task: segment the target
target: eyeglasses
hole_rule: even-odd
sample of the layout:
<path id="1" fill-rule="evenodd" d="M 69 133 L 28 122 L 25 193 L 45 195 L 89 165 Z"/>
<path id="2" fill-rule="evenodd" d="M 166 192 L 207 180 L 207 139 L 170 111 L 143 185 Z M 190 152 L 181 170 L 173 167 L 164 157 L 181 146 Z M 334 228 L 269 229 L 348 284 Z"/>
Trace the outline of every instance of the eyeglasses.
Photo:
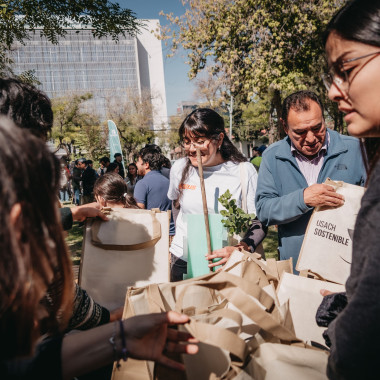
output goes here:
<path id="1" fill-rule="evenodd" d="M 207 145 L 211 140 L 209 139 L 199 139 L 201 140 L 194 141 L 186 140 L 181 143 L 181 145 L 185 150 L 189 150 L 191 147 L 192 145 L 196 150 L 197 148 L 201 149 L 206 147 Z"/>
<path id="2" fill-rule="evenodd" d="M 343 92 L 347 92 L 351 83 L 349 81 L 349 74 L 352 69 L 344 70 L 344 64 L 356 61 L 360 59 L 380 54 L 380 51 L 371 53 L 358 57 L 343 61 L 335 63 L 330 69 L 328 73 L 322 74 L 322 79 L 327 91 L 329 91 L 333 83 Z M 370 60 L 361 67 L 359 71 L 367 64 Z"/>

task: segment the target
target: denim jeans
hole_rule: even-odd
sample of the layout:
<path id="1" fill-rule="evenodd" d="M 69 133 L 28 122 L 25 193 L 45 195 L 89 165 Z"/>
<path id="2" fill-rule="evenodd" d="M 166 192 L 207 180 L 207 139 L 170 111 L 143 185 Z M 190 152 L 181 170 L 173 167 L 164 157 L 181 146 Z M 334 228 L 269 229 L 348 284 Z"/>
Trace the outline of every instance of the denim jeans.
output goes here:
<path id="1" fill-rule="evenodd" d="M 183 279 L 183 275 L 188 273 L 187 272 L 187 262 L 183 260 L 172 254 L 171 255 L 171 267 L 170 280 L 171 282 L 175 282 L 182 281 Z"/>
<path id="2" fill-rule="evenodd" d="M 74 203 L 77 205 L 81 204 L 80 203 L 80 189 L 75 189 L 74 192 Z"/>
<path id="3" fill-rule="evenodd" d="M 60 189 L 59 191 L 60 201 L 63 202 L 69 201 L 69 195 L 67 189 Z"/>

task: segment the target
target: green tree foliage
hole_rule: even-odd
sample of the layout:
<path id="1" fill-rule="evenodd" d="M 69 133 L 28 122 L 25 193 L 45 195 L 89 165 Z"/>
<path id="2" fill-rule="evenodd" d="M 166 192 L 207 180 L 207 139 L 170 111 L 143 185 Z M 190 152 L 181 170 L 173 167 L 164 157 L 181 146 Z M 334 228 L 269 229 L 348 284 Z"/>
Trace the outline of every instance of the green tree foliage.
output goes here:
<path id="1" fill-rule="evenodd" d="M 220 214 L 225 218 L 222 219 L 222 223 L 227 229 L 229 235 L 232 236 L 235 234 L 239 234 L 247 232 L 251 223 L 251 221 L 255 218 L 255 214 L 248 214 L 244 212 L 241 208 L 237 207 L 235 198 L 234 200 L 229 190 L 228 190 L 218 198 L 218 200 L 226 210 L 220 210 Z"/>
<path id="2" fill-rule="evenodd" d="M 118 3 L 105 0 L 63 0 L 59 1 L 51 0 L 3 0 L 0 6 L 0 51 L 0 74 L 4 76 L 9 74 L 11 63 L 4 53 L 12 48 L 12 44 L 17 41 L 24 43 L 28 40 L 30 30 L 38 32 L 53 43 L 58 43 L 58 36 L 65 36 L 65 29 L 70 28 L 72 22 L 91 27 L 92 34 L 96 37 L 110 35 L 114 40 L 118 40 L 119 36 L 126 34 L 135 35 L 143 24 L 138 21 L 131 10 L 121 8 Z"/>
<path id="3" fill-rule="evenodd" d="M 159 146 L 163 147 L 167 146 L 170 150 L 180 147 L 179 128 L 186 115 L 173 115 L 169 117 L 168 129 L 161 131 L 157 132 L 157 136 L 159 141 Z"/>
<path id="4" fill-rule="evenodd" d="M 325 66 L 323 47 L 321 43 L 321 34 L 332 15 L 342 4 L 343 0 L 182 0 L 187 9 L 181 17 L 175 17 L 171 14 L 166 15 L 172 26 L 163 28 L 163 38 L 171 38 L 172 54 L 181 47 L 188 51 L 189 77 L 194 78 L 208 66 L 212 66 L 214 74 L 222 72 L 229 80 L 230 93 L 240 100 L 240 104 L 248 103 L 256 96 L 263 99 L 270 93 L 270 127 L 279 127 L 279 115 L 282 98 L 291 92 L 302 88 L 313 87 L 320 93 L 322 89 L 319 75 Z"/>
<path id="5" fill-rule="evenodd" d="M 79 155 L 86 153 L 87 157 L 93 160 L 97 160 L 101 156 L 105 154 L 106 150 L 107 137 L 102 126 L 100 124 L 98 117 L 94 116 L 94 113 L 88 113 L 83 110 L 83 104 L 92 98 L 92 94 L 89 93 L 81 95 L 68 96 L 61 98 L 52 99 L 52 106 L 54 114 L 54 122 L 51 136 L 53 140 L 57 142 L 57 146 L 66 150 L 68 154 L 73 158 Z"/>
<path id="6" fill-rule="evenodd" d="M 80 129 L 76 135 L 75 143 L 81 152 L 86 152 L 86 157 L 96 162 L 102 157 L 107 156 L 109 154 L 107 150 L 108 135 L 106 132 L 106 127 L 101 125 L 98 118 L 92 115 L 82 115 L 86 117 L 84 117 Z"/>
<path id="7" fill-rule="evenodd" d="M 140 24 L 136 19 L 134 13 L 128 9 L 122 9 L 119 4 L 104 0 L 64 0 L 60 1 L 48 0 L 9 0 L 3 2 L 2 7 L 3 11 L 0 14 L 0 39 L 9 49 L 15 41 L 23 42 L 28 39 L 28 30 L 33 30 L 42 28 L 41 32 L 51 43 L 58 43 L 57 37 L 66 34 L 65 29 L 70 28 L 72 22 L 79 23 L 85 26 L 92 26 L 91 31 L 95 37 L 101 37 L 107 35 L 111 35 L 113 39 L 118 40 L 119 35 L 125 35 L 126 32 L 131 35 L 135 35 Z"/>
<path id="8" fill-rule="evenodd" d="M 111 98 L 107 100 L 108 117 L 115 122 L 120 136 L 120 140 L 122 148 L 125 153 L 125 157 L 129 157 L 131 161 L 137 156 L 139 150 L 147 143 L 152 143 L 155 136 L 153 129 L 153 116 L 155 111 L 152 104 L 152 94 L 146 90 L 141 90 L 141 95 L 136 91 L 131 90 L 126 92 L 125 99 L 117 98 L 119 99 Z"/>

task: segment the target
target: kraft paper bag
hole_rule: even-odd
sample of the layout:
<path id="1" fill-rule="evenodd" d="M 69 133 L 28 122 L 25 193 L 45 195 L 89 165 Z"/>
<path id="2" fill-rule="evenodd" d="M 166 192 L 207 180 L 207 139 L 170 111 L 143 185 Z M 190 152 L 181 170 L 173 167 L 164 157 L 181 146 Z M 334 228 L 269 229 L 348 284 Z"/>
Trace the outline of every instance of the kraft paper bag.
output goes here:
<path id="1" fill-rule="evenodd" d="M 310 219 L 305 235 L 296 268 L 299 271 L 308 270 L 323 279 L 344 285 L 350 273 L 352 254 L 352 242 L 353 234 L 356 218 L 360 208 L 361 199 L 364 193 L 365 189 L 362 187 L 349 184 L 339 181 L 334 181 L 327 179 L 324 183 L 334 187 L 337 193 L 342 194 L 345 199 L 344 205 L 337 207 L 317 207 L 314 211 Z"/>
<path id="2" fill-rule="evenodd" d="M 252 356 L 252 360 L 249 364 L 250 370 L 249 372 L 253 374 L 252 378 L 256 380 L 277 380 L 281 379 L 302 380 L 327 380 L 326 370 L 328 358 L 328 353 L 324 351 L 294 346 L 271 343 L 263 343 Z"/>
<path id="3" fill-rule="evenodd" d="M 333 292 L 344 292 L 346 288 L 342 285 L 333 283 L 290 274 L 285 272 L 282 276 L 277 291 L 277 295 L 280 305 L 284 304 L 288 302 L 296 336 L 309 344 L 312 341 L 325 345 L 322 335 L 326 328 L 317 326 L 315 318 L 317 310 L 322 301 L 323 297 L 320 293 L 320 289 L 326 289 Z"/>
<path id="4" fill-rule="evenodd" d="M 292 325 L 288 324 L 283 312 L 278 309 L 276 300 L 265 289 L 269 283 L 265 278 L 265 274 L 257 264 L 248 260 L 248 256 L 244 264 L 245 268 L 242 272 L 248 279 L 242 278 L 224 271 L 205 275 L 204 276 L 175 283 L 151 284 L 141 288 L 129 288 L 127 294 L 123 317 L 162 311 L 175 310 L 189 315 L 192 321 L 183 327 L 202 343 L 202 351 L 205 355 L 188 356 L 184 359 L 187 369 L 187 376 L 197 380 L 212 374 L 223 377 L 235 365 L 243 366 L 252 346 L 249 342 L 257 342 L 253 337 L 257 334 L 262 334 L 262 339 L 281 340 L 289 342 L 300 341 L 294 334 Z M 123 380 L 130 379 L 153 380 L 155 371 L 153 362 L 136 362 L 129 358 L 127 362 L 122 362 L 120 371 L 114 369 L 112 380 Z"/>
<path id="5" fill-rule="evenodd" d="M 170 212 L 158 212 L 147 210 L 116 208 L 111 210 L 107 221 L 91 220 L 86 223 L 80 268 L 79 283 L 95 301 L 111 310 L 119 307 L 124 304 L 127 287 L 132 286 L 142 286 L 152 283 L 169 281 L 169 264 L 168 260 L 169 238 L 169 228 Z"/>

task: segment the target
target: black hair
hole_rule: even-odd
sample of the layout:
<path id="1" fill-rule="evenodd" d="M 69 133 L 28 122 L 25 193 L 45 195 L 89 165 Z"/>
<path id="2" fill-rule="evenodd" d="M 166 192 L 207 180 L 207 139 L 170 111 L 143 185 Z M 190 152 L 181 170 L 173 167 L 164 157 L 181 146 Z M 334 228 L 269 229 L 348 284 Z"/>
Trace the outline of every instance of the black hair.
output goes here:
<path id="1" fill-rule="evenodd" d="M 123 155 L 120 153 L 115 153 L 114 155 L 114 159 L 115 158 Z"/>
<path id="2" fill-rule="evenodd" d="M 7 115 L 19 128 L 29 129 L 36 137 L 47 139 L 48 133 L 51 131 L 53 123 L 53 113 L 50 101 L 46 94 L 29 84 L 24 83 L 16 79 L 10 78 L 0 78 L 0 114 Z"/>
<path id="3" fill-rule="evenodd" d="M 131 196 L 127 194 L 127 185 L 120 175 L 116 173 L 107 173 L 97 179 L 94 185 L 94 195 L 99 196 L 112 203 L 119 204 L 123 204 L 123 208 L 139 208 L 137 204 L 135 199 Z"/>
<path id="4" fill-rule="evenodd" d="M 162 162 L 161 155 L 162 155 L 161 150 L 157 145 L 153 144 L 147 144 L 145 147 L 140 150 L 139 155 L 144 163 L 149 163 L 149 166 L 150 170 L 160 170 L 162 166 Z"/>
<path id="5" fill-rule="evenodd" d="M 379 1 L 371 0 L 353 0 L 355 1 L 350 1 L 337 12 L 330 21 L 324 33 L 324 43 L 325 45 L 331 32 L 335 32 L 344 39 L 380 47 L 380 5 Z"/>
<path id="6" fill-rule="evenodd" d="M 179 134 L 180 140 L 182 143 L 187 133 L 191 134 L 197 137 L 205 137 L 211 139 L 218 139 L 220 132 L 224 134 L 223 142 L 220 148 L 220 152 L 224 161 L 243 162 L 248 161 L 231 142 L 225 131 L 224 119 L 214 110 L 206 108 L 198 108 L 186 116 L 179 129 Z"/>
<path id="7" fill-rule="evenodd" d="M 235 163 L 246 162 L 247 158 L 241 153 L 238 150 L 232 143 L 225 131 L 225 126 L 223 118 L 214 110 L 206 108 L 198 108 L 186 116 L 179 129 L 179 135 L 181 143 L 188 133 L 196 137 L 205 137 L 212 140 L 218 139 L 220 134 L 223 133 L 224 137 L 220 149 L 220 153 L 224 161 L 231 161 Z M 182 195 L 183 185 L 187 178 L 192 167 L 190 160 L 188 158 L 186 164 L 183 170 L 181 180 L 179 185 L 180 191 L 179 197 L 175 203 L 175 207 L 179 208 L 179 201 Z"/>
<path id="8" fill-rule="evenodd" d="M 105 163 L 103 164 L 108 163 L 110 162 L 110 159 L 106 156 L 102 157 L 99 161 L 101 163 Z"/>
<path id="9" fill-rule="evenodd" d="M 344 39 L 374 46 L 380 47 L 380 2 L 372 0 L 354 0 L 350 1 L 337 12 L 330 21 L 324 33 L 324 42 L 325 46 L 330 33 L 335 33 Z M 361 147 L 364 164 L 369 178 L 373 169 L 380 158 L 380 138 L 365 138 L 361 140 Z"/>
<path id="10" fill-rule="evenodd" d="M 117 168 L 119 168 L 119 165 L 118 164 L 113 162 L 114 163 L 110 163 L 107 168 L 106 171 L 106 173 L 110 173 L 115 172 L 113 171 Z"/>
<path id="11" fill-rule="evenodd" d="M 171 162 L 167 157 L 162 154 L 161 157 L 162 165 L 160 166 L 168 169 L 171 169 Z"/>
<path id="12" fill-rule="evenodd" d="M 314 92 L 306 90 L 302 90 L 293 93 L 286 97 L 284 101 L 283 101 L 281 117 L 286 127 L 287 125 L 289 112 L 291 108 L 292 109 L 297 112 L 306 111 L 310 111 L 310 101 L 313 101 L 318 104 L 322 112 L 322 117 L 324 117 L 324 108 L 322 103 L 318 96 Z"/>

